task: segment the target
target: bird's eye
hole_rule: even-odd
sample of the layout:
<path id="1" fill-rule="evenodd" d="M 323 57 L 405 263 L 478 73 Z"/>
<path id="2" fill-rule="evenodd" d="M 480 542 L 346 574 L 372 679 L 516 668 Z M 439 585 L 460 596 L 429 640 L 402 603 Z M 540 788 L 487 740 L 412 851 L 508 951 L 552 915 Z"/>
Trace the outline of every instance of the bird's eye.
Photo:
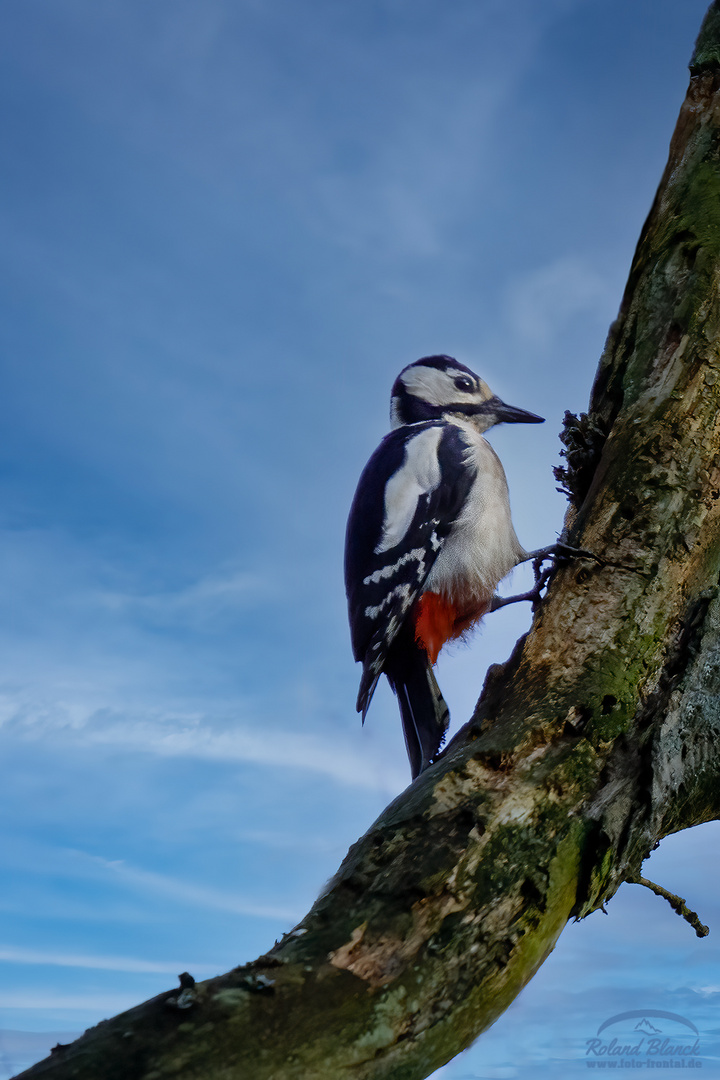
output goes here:
<path id="1" fill-rule="evenodd" d="M 460 376 L 454 379 L 454 385 L 458 390 L 469 393 L 474 390 L 474 385 L 471 379 L 466 376 Z"/>

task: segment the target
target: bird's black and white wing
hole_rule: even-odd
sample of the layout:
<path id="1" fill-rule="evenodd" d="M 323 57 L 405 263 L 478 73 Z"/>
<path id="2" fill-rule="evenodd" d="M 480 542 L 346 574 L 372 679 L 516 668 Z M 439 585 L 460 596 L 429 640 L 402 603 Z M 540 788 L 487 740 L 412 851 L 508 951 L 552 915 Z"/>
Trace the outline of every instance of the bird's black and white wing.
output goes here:
<path id="1" fill-rule="evenodd" d="M 364 717 L 390 647 L 411 612 L 452 525 L 461 511 L 477 474 L 468 447 L 457 426 L 438 420 L 402 426 L 385 437 L 362 473 L 349 516 L 346 539 L 345 574 L 353 651 L 356 659 L 364 663 L 357 705 Z"/>

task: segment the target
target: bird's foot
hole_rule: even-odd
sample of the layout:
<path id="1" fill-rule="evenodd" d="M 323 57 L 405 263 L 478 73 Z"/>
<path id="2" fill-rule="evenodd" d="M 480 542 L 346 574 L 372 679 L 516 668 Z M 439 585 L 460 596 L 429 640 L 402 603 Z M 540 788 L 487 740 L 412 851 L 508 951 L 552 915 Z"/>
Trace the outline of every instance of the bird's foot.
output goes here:
<path id="1" fill-rule="evenodd" d="M 554 545 L 528 552 L 521 562 L 532 561 L 534 584 L 532 589 L 524 593 L 509 597 L 494 596 L 489 611 L 494 611 L 513 603 L 524 601 L 530 602 L 534 612 L 543 597 L 543 591 L 556 567 L 558 561 L 568 561 L 576 558 L 589 559 L 603 566 L 603 560 L 589 551 L 571 546 L 557 541 Z M 543 567 L 543 563 L 551 561 L 551 565 Z"/>
<path id="2" fill-rule="evenodd" d="M 536 577 L 542 563 L 548 560 L 567 560 L 579 558 L 592 560 L 600 565 L 604 565 L 604 561 L 600 557 L 585 549 L 577 548 L 559 541 L 554 544 L 527 553 L 521 562 L 532 561 Z"/>

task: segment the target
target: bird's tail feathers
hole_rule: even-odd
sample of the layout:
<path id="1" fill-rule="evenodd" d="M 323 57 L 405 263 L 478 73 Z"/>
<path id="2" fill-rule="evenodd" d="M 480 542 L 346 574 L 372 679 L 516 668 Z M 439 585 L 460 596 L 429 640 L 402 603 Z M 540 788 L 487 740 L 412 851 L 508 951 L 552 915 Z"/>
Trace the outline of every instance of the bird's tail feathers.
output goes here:
<path id="1" fill-rule="evenodd" d="M 443 744 L 449 723 L 449 711 L 436 680 L 426 652 L 412 641 L 412 648 L 406 643 L 401 662 L 394 664 L 389 655 L 385 670 L 391 686 L 397 696 L 401 714 L 404 736 L 413 780 L 432 763 Z"/>
<path id="2" fill-rule="evenodd" d="M 367 712 L 382 670 L 374 671 L 371 667 L 367 666 L 363 670 L 356 703 L 356 711 L 362 713 L 362 724 L 364 725 Z"/>

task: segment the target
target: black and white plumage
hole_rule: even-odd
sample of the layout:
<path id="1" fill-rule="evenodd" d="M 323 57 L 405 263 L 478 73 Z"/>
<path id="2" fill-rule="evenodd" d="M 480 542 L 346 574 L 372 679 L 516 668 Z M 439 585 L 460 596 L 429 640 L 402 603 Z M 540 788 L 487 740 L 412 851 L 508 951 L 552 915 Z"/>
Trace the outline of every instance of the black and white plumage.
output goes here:
<path id="1" fill-rule="evenodd" d="M 489 610 L 498 582 L 527 555 L 517 539 L 511 520 L 507 482 L 500 461 L 482 433 L 495 424 L 506 422 L 542 423 L 542 417 L 504 404 L 475 373 L 449 356 L 431 356 L 405 367 L 392 387 L 391 430 L 370 459 L 361 476 L 349 516 L 346 541 L 345 572 L 353 653 L 364 666 L 356 705 L 364 718 L 380 675 L 384 672 L 397 696 L 413 779 L 432 762 L 443 740 L 450 716 L 432 669 L 443 643 L 462 634 Z"/>

